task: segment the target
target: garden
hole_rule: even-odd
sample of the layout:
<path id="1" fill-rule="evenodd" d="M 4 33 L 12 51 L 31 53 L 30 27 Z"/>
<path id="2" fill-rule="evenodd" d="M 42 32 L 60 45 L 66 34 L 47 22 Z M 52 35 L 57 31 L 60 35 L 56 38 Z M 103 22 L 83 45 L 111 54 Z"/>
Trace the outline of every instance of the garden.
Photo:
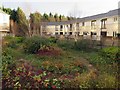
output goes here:
<path id="1" fill-rule="evenodd" d="M 7 36 L 3 38 L 2 45 L 2 65 L 1 70 L 2 68 L 2 88 L 4 89 L 8 88 L 21 89 L 37 89 L 44 88 L 51 89 L 58 88 L 56 89 L 73 88 L 81 89 L 88 88 L 106 88 L 115 89 L 119 88 L 119 84 L 118 77 L 119 76 L 118 69 L 118 65 L 120 61 L 120 48 L 118 47 L 107 47 L 99 48 L 99 42 L 97 41 L 91 42 L 93 41 L 87 40 L 79 40 L 76 42 L 73 40 L 60 40 L 53 37 L 47 38 L 35 36 L 33 37 L 13 37 Z"/>

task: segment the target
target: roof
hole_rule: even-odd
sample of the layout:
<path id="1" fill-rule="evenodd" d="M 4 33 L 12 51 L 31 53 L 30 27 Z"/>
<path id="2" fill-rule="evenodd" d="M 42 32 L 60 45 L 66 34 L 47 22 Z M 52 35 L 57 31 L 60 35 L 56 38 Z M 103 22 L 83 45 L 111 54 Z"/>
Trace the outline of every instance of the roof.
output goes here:
<path id="1" fill-rule="evenodd" d="M 89 21 L 89 20 L 93 20 L 101 18 L 104 18 L 117 15 L 120 15 L 119 11 L 120 13 L 120 9 L 114 9 L 116 10 L 112 10 L 106 13 L 104 13 L 96 15 L 86 17 L 78 19 L 78 22 Z"/>
<path id="2" fill-rule="evenodd" d="M 59 22 L 43 22 L 47 24 L 44 25 L 61 25 L 70 24 L 78 22 L 83 22 L 91 20 L 93 20 L 101 18 L 106 18 L 111 16 L 120 15 L 120 9 L 114 9 L 116 10 L 112 10 L 106 13 L 99 14 L 91 16 L 81 18 L 74 20 L 65 21 Z"/>

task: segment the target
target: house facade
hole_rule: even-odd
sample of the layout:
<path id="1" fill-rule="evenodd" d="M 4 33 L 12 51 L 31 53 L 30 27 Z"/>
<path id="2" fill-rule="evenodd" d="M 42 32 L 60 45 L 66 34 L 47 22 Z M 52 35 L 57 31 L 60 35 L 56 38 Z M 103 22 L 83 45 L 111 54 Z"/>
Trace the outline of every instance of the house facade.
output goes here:
<path id="1" fill-rule="evenodd" d="M 70 21 L 58 22 L 45 22 L 47 23 L 41 26 L 43 32 L 47 34 L 54 35 L 52 36 L 57 35 L 62 35 L 66 36 L 67 35 L 71 35 L 75 36 L 75 35 L 79 36 L 83 36 L 84 38 L 88 38 L 92 37 L 92 39 L 95 39 L 100 40 L 101 36 L 104 37 L 117 37 L 117 34 L 120 33 L 119 26 L 120 22 L 119 24 L 119 9 L 115 9 L 117 10 L 113 10 L 106 13 L 96 15 L 87 17 L 81 18 L 74 20 Z"/>
<path id="2" fill-rule="evenodd" d="M 10 31 L 9 22 L 10 15 L 7 14 L 1 10 L 0 11 L 0 36 L 2 36 L 2 37 L 7 35 Z"/>

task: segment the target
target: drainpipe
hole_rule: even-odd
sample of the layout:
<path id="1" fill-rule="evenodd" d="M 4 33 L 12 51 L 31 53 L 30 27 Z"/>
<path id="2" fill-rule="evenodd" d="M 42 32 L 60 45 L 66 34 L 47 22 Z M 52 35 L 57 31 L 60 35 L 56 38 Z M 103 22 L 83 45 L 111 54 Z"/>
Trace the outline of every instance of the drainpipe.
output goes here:
<path id="1" fill-rule="evenodd" d="M 102 27 L 100 30 L 100 40 L 101 50 L 102 48 Z"/>

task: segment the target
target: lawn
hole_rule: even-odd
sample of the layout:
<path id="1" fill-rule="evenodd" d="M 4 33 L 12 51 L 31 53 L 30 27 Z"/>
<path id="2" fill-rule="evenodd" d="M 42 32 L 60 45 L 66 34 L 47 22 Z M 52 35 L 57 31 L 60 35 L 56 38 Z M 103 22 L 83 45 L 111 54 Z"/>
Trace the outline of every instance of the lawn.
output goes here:
<path id="1" fill-rule="evenodd" d="M 41 88 L 117 88 L 118 86 L 118 77 L 117 79 L 118 73 L 118 65 L 120 57 L 118 47 L 107 47 L 102 49 L 94 48 L 97 47 L 98 42 L 94 42 L 94 44 L 92 44 L 92 42 L 88 40 L 84 40 L 76 42 L 76 43 L 72 40 L 60 40 L 53 38 L 31 37 L 32 38 L 14 37 L 10 37 L 8 36 L 3 39 L 2 61 L 2 69 L 3 73 L 2 78 L 2 84 L 3 88 L 22 88 L 26 89 Z"/>

